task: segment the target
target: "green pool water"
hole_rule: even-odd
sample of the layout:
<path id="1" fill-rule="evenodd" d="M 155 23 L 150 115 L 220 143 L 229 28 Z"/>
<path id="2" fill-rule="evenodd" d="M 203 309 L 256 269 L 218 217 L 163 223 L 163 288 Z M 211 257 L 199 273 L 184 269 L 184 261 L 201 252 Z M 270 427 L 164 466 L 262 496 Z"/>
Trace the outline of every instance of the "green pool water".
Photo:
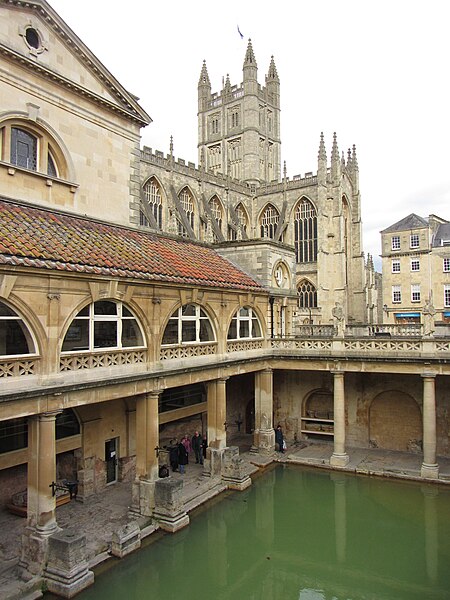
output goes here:
<path id="1" fill-rule="evenodd" d="M 287 466 L 278 466 L 256 480 L 247 491 L 224 494 L 204 510 L 192 515 L 190 526 L 173 535 L 168 534 L 96 575 L 95 584 L 76 597 L 80 600 L 190 599 L 237 600 L 322 600 L 391 599 L 426 600 L 450 598 L 450 488 L 394 481 Z"/>

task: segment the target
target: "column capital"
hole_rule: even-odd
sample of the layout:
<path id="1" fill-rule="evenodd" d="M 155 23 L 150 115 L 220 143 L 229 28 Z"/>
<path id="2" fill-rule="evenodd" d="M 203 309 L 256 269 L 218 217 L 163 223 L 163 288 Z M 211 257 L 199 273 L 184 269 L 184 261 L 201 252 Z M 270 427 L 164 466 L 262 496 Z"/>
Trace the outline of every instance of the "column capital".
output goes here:
<path id="1" fill-rule="evenodd" d="M 36 414 L 38 415 L 32 415 L 38 417 L 40 421 L 48 420 L 46 421 L 56 420 L 56 417 L 63 412 L 63 409 L 57 409 L 53 411 L 45 411 L 47 412 Z"/>
<path id="2" fill-rule="evenodd" d="M 329 371 L 332 374 L 338 376 L 343 376 L 345 375 L 345 371 L 340 369 L 334 369 Z"/>
<path id="3" fill-rule="evenodd" d="M 433 372 L 423 372 L 425 373 L 421 373 L 420 376 L 425 379 L 435 379 L 437 374 Z"/>

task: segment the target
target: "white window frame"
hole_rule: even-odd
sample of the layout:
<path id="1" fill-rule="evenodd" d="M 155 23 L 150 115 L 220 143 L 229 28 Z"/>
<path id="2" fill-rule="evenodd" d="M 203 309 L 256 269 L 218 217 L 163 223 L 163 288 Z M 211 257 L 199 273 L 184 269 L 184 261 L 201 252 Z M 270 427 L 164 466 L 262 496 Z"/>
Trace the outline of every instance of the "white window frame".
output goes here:
<path id="1" fill-rule="evenodd" d="M 132 350 L 138 348 L 145 348 L 145 337 L 143 329 L 139 321 L 129 308 L 120 301 L 109 299 L 99 300 L 88 305 L 88 314 L 79 314 L 87 309 L 85 307 L 75 316 L 65 334 L 61 347 L 61 355 L 77 353 L 97 352 L 108 351 L 112 349 L 127 350 Z M 76 321 L 88 321 L 88 348 L 77 350 L 72 349 L 66 350 L 62 350 L 67 335 L 72 325 L 76 325 Z M 95 323 L 110 322 L 116 323 L 116 344 L 109 346 L 95 346 Z M 134 346 L 123 345 L 122 341 L 123 321 L 134 321 L 137 328 L 141 336 L 142 344 L 137 344 Z M 116 314 L 97 314 L 95 311 L 95 305 L 102 302 L 109 302 L 116 305 Z M 124 315 L 124 308 L 129 314 Z"/>
<path id="2" fill-rule="evenodd" d="M 419 272 L 420 270 L 420 260 L 417 258 L 412 258 L 410 262 L 410 268 L 411 272 Z M 417 268 L 415 268 L 416 266 L 417 264 Z"/>
<path id="3" fill-rule="evenodd" d="M 192 303 L 188 303 L 181 306 L 173 312 L 166 326 L 167 327 L 171 321 L 176 323 L 177 327 L 177 341 L 170 343 L 161 343 L 162 347 L 187 345 L 202 344 L 210 344 L 216 342 L 216 337 L 214 328 L 211 320 L 202 306 Z M 191 340 L 183 341 L 183 324 L 190 322 L 195 323 L 195 340 Z M 208 322 L 211 332 L 211 339 L 205 340 L 201 340 L 201 321 Z M 183 314 L 183 309 L 189 306 L 195 307 L 194 314 Z M 164 339 L 165 332 L 164 331 L 163 338 Z"/>
<path id="4" fill-rule="evenodd" d="M 421 301 L 421 299 L 420 284 L 411 284 L 411 302 L 412 302 L 416 303 Z"/>
<path id="5" fill-rule="evenodd" d="M 443 260 L 443 272 L 448 273 L 446 272 L 450 272 L 450 257 L 444 257 Z"/>
<path id="6" fill-rule="evenodd" d="M 392 288 L 392 303 L 399 304 L 400 304 L 402 300 L 401 297 L 401 286 L 397 285 L 393 285 Z"/>
<path id="7" fill-rule="evenodd" d="M 392 273 L 399 273 L 401 272 L 400 261 L 399 259 L 395 260 L 392 260 Z"/>
<path id="8" fill-rule="evenodd" d="M 236 337 L 229 337 L 230 335 L 231 324 L 229 330 L 227 339 L 231 341 L 243 339 L 262 339 L 262 329 L 261 324 L 255 312 L 251 307 L 245 306 L 237 310 L 232 319 L 232 323 L 235 322 L 236 326 Z M 248 329 L 248 335 L 241 335 L 241 329 Z"/>
<path id="9" fill-rule="evenodd" d="M 420 241 L 419 234 L 410 234 L 410 248 L 412 249 L 416 249 L 420 247 Z"/>
<path id="10" fill-rule="evenodd" d="M 391 241 L 391 249 L 394 250 L 400 250 L 401 246 L 400 240 L 400 236 L 392 236 Z"/>
<path id="11" fill-rule="evenodd" d="M 450 285 L 444 285 L 444 307 L 446 308 L 450 307 Z"/>

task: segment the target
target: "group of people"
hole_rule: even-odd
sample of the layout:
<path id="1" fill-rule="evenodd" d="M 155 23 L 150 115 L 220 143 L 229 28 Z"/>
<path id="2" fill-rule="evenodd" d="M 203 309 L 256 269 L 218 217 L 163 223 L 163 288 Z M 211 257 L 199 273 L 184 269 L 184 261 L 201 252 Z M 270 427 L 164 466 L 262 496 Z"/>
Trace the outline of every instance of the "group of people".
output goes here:
<path id="1" fill-rule="evenodd" d="M 196 464 L 203 464 L 205 457 L 206 459 L 207 440 L 206 433 L 202 437 L 197 430 L 191 438 L 187 434 L 180 440 L 173 440 L 169 448 L 169 457 L 172 471 L 178 471 L 183 475 L 185 472 L 186 466 L 189 462 L 190 455 L 194 455 Z"/>

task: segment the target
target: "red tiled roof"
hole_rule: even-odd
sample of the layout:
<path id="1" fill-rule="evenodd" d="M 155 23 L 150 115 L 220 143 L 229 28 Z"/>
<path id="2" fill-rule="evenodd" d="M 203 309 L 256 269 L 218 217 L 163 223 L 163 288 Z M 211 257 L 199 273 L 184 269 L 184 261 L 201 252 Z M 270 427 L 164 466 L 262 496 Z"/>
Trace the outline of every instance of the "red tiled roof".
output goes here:
<path id="1" fill-rule="evenodd" d="M 213 249 L 190 242 L 95 221 L 18 204 L 0 199 L 0 264 L 36 267 L 43 269 L 66 271 L 184 284 L 263 291 L 260 284 L 219 255 Z"/>

